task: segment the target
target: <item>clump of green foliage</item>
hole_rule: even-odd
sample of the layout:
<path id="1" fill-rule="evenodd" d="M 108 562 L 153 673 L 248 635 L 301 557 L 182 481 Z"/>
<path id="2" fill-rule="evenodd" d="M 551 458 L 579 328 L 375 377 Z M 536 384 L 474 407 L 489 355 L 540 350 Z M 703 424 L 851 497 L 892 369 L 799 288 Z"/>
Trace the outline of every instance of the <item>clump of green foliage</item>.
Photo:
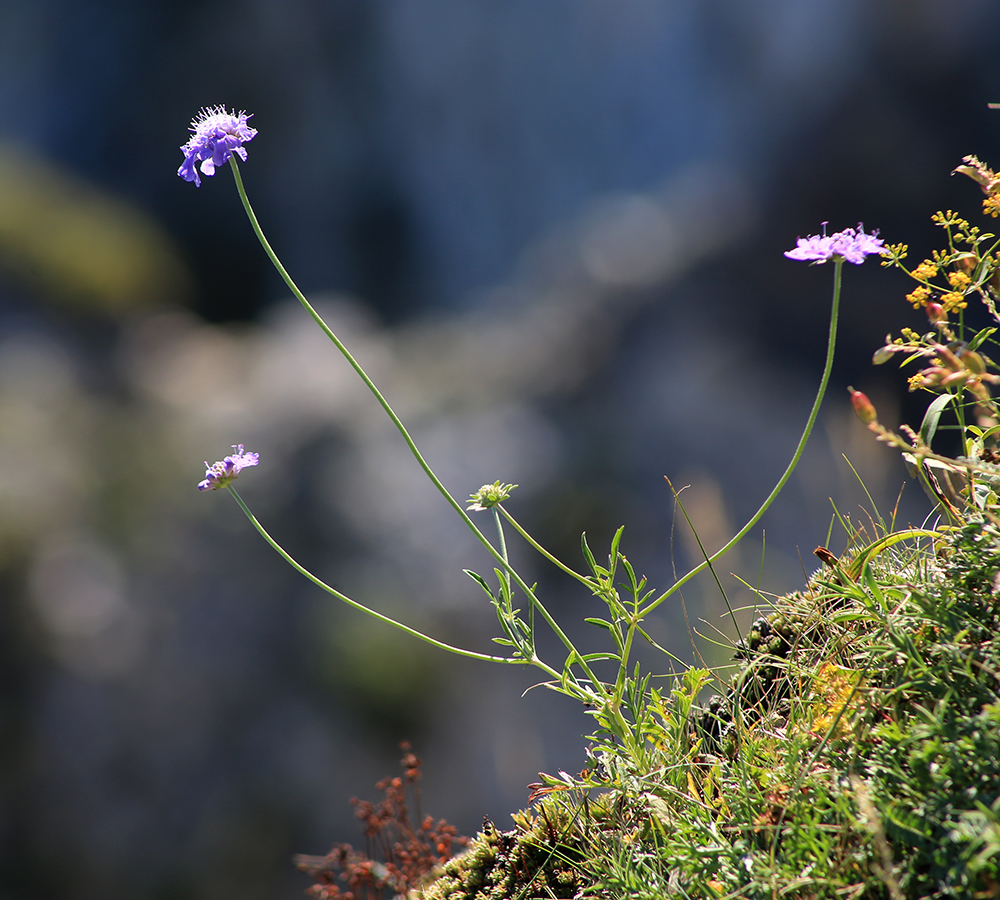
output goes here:
<path id="1" fill-rule="evenodd" d="M 816 550 L 824 565 L 801 590 L 777 599 L 737 645 L 733 672 L 688 668 L 666 689 L 627 661 L 634 636 L 650 639 L 640 623 L 690 576 L 656 598 L 613 542 L 606 569 L 583 547 L 592 575 L 580 579 L 607 603 L 612 618 L 587 620 L 611 633 L 616 652 L 579 656 L 574 649 L 555 688 L 584 700 L 596 723 L 588 768 L 578 775 L 543 776 L 532 797 L 535 814 L 521 813 L 506 836 L 485 831 L 425 894 L 433 900 L 546 897 L 865 898 L 1000 897 L 1000 415 L 990 389 L 1000 384 L 1000 366 L 986 354 L 999 348 L 1000 240 L 950 210 L 933 216 L 947 244 L 910 270 L 905 244 L 883 246 L 883 262 L 918 282 L 906 300 L 927 315 L 928 332 L 905 328 L 876 352 L 873 361 L 923 367 L 908 379 L 910 388 L 933 396 L 919 429 L 885 427 L 865 394 L 849 388 L 856 414 L 880 441 L 899 449 L 945 521 L 937 529 L 898 529 L 879 517 L 870 535 L 845 522 L 849 547 L 840 560 L 824 547 Z M 532 629 L 519 621 L 511 602 L 510 579 L 499 569 L 501 592 L 491 595 L 507 634 L 503 642 L 533 661 Z M 843 259 L 830 249 L 860 235 L 851 231 L 801 240 L 793 258 L 835 262 L 831 352 Z M 1000 176 L 972 156 L 956 169 L 981 185 L 985 215 L 1000 217 Z M 617 677 L 602 689 L 586 665 L 604 659 L 617 663 Z M 939 429 L 956 432 L 960 452 L 948 456 L 931 448 Z M 571 670 L 579 662 L 585 677 L 574 680 Z M 523 534 L 497 500 L 495 507 Z M 704 569 L 719 557 L 705 554 Z"/>
<path id="2" fill-rule="evenodd" d="M 426 900 L 490 900 L 539 897 L 862 898 L 1000 897 L 1000 526 L 988 520 L 939 531 L 896 531 L 827 563 L 802 590 L 776 600 L 737 649 L 738 664 L 722 693 L 700 707 L 696 697 L 721 677 L 695 668 L 677 677 L 669 693 L 648 688 L 645 766 L 596 739 L 590 767 L 578 776 L 547 776 L 535 787 L 533 812 L 520 812 L 510 833 L 488 826 L 424 893 Z"/>

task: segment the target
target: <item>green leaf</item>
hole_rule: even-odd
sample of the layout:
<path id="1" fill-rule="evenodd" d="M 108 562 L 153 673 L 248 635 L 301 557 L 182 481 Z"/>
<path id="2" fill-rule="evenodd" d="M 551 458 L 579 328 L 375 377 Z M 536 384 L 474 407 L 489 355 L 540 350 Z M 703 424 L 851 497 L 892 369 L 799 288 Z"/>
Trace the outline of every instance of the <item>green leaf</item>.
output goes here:
<path id="1" fill-rule="evenodd" d="M 635 575 L 634 570 L 629 561 L 622 555 L 621 560 L 628 576 L 628 586 L 630 591 L 634 596 L 638 593 L 639 589 L 638 581 Z"/>
<path id="2" fill-rule="evenodd" d="M 613 538 L 609 558 L 609 577 L 613 579 L 619 557 L 619 547 L 625 526 L 621 525 L 617 530 Z"/>
<path id="3" fill-rule="evenodd" d="M 575 651 L 571 651 L 566 658 L 560 678 L 560 685 L 564 690 L 572 679 L 571 667 L 578 661 L 578 656 Z"/>
<path id="4" fill-rule="evenodd" d="M 943 394 L 935 399 L 929 406 L 923 418 L 920 428 L 920 437 L 927 446 L 930 446 L 937 429 L 940 417 L 944 409 L 953 399 L 952 394 Z"/>
<path id="5" fill-rule="evenodd" d="M 873 573 L 870 566 L 866 564 L 863 570 L 863 578 L 865 585 L 878 605 L 881 610 L 886 607 L 885 599 Z"/>
<path id="6" fill-rule="evenodd" d="M 492 600 L 496 599 L 491 589 L 488 584 L 482 576 L 472 570 L 464 569 L 463 571 L 479 585 L 487 594 Z"/>
<path id="7" fill-rule="evenodd" d="M 987 327 L 978 332 L 975 336 L 969 343 L 969 350 L 975 350 L 988 338 L 997 331 L 997 327 Z"/>
<path id="8" fill-rule="evenodd" d="M 876 556 L 899 542 L 912 539 L 927 538 L 935 540 L 940 538 L 940 533 L 925 529 L 904 529 L 889 534 L 866 546 L 857 553 L 844 568 L 845 572 L 852 581 L 857 582 L 861 577 L 868 563 Z"/>

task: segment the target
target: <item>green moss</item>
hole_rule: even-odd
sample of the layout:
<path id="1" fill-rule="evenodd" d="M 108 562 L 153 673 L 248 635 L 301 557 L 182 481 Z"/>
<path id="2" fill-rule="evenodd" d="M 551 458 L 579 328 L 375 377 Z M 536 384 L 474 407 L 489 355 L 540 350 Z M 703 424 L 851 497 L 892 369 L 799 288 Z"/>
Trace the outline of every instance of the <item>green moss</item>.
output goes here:
<path id="1" fill-rule="evenodd" d="M 500 900 L 511 897 L 574 897 L 591 879 L 586 875 L 588 842 L 580 815 L 570 813 L 565 805 L 550 800 L 541 802 L 536 809 L 537 815 L 522 810 L 514 815 L 515 829 L 503 833 L 490 824 L 471 843 L 464 853 L 445 864 L 442 873 L 423 895 L 426 900 Z M 600 812 L 606 801 L 601 801 L 590 808 L 586 824 L 587 828 L 597 828 L 605 818 Z"/>

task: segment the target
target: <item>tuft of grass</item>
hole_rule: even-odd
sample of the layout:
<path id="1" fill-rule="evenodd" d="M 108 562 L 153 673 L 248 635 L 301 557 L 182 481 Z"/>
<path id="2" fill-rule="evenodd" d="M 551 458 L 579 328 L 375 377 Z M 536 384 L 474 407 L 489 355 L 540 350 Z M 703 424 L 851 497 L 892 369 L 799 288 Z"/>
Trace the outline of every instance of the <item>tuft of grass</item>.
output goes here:
<path id="1" fill-rule="evenodd" d="M 515 815 L 511 832 L 488 825 L 421 895 L 428 900 L 498 900 L 502 898 L 861 898 L 1000 897 L 1000 527 L 980 520 L 951 528 L 891 532 L 866 545 L 852 532 L 852 549 L 813 575 L 802 590 L 776 599 L 736 648 L 734 669 L 727 674 L 691 668 L 662 693 L 642 682 L 642 697 L 631 698 L 647 745 L 641 757 L 618 752 L 607 736 L 596 736 L 587 769 L 577 775 L 544 776 L 532 793 L 533 808 Z M 696 701 L 707 685 L 720 692 L 702 706 Z"/>

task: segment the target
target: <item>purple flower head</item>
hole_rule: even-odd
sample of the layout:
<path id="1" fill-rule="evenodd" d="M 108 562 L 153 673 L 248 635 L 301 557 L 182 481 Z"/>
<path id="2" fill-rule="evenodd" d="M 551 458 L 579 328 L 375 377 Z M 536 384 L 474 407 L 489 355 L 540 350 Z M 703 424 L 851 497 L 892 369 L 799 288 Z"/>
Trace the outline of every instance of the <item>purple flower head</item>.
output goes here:
<path id="1" fill-rule="evenodd" d="M 242 145 L 254 138 L 258 131 L 248 125 L 249 115 L 242 111 L 238 114 L 227 112 L 223 106 L 203 108 L 190 125 L 192 136 L 180 149 L 186 156 L 177 174 L 186 181 L 193 181 L 200 187 L 201 182 L 196 165 L 199 161 L 202 175 L 214 176 L 216 168 L 225 164 L 234 152 L 245 162 L 248 153 Z"/>
<path id="2" fill-rule="evenodd" d="M 198 484 L 199 491 L 216 490 L 228 486 L 239 474 L 243 468 L 259 465 L 259 454 L 252 452 L 244 452 L 244 445 L 233 445 L 234 454 L 212 464 L 206 463 L 206 478 Z"/>
<path id="3" fill-rule="evenodd" d="M 882 254 L 884 250 L 884 241 L 877 237 L 878 231 L 866 235 L 860 222 L 856 228 L 847 228 L 832 235 L 826 235 L 827 222 L 823 222 L 823 234 L 798 239 L 796 248 L 783 254 L 788 258 L 821 264 L 831 260 L 847 261 L 857 265 L 863 262 L 867 254 Z"/>

